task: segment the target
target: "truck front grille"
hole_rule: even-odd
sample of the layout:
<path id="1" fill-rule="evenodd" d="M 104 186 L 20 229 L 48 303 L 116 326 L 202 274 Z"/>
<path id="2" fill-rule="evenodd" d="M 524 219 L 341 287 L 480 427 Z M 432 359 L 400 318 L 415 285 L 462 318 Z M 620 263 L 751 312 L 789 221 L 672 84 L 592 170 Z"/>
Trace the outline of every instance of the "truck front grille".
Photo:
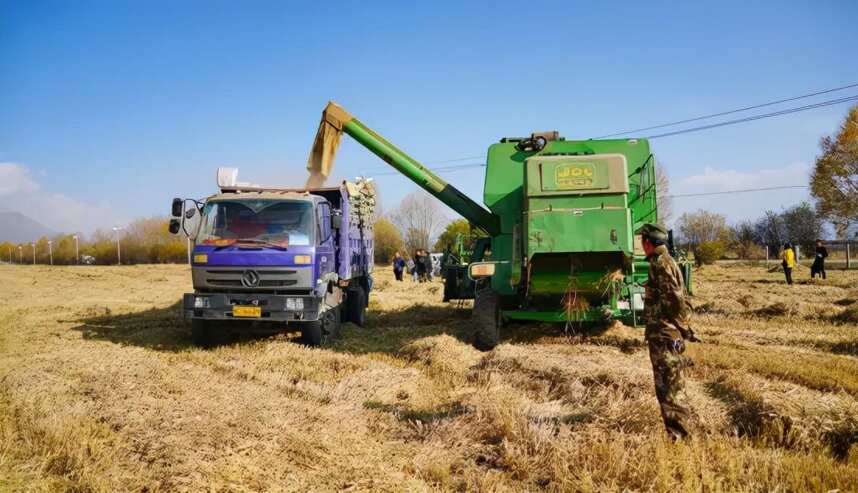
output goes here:
<path id="1" fill-rule="evenodd" d="M 250 292 L 264 290 L 312 290 L 312 268 L 272 267 L 265 267 L 257 269 L 250 267 L 219 267 L 215 268 L 193 267 L 193 274 L 194 288 L 198 290 L 212 291 L 221 290 Z M 249 270 L 254 271 L 258 278 L 256 285 L 251 287 L 246 286 L 242 281 L 242 276 Z"/>

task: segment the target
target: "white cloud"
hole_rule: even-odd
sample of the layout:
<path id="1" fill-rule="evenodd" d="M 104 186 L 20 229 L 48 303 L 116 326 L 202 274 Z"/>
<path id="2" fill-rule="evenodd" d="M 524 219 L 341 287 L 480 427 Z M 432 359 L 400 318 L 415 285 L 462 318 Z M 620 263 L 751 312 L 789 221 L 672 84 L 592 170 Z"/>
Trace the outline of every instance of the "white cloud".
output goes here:
<path id="1" fill-rule="evenodd" d="M 722 169 L 706 166 L 701 174 L 677 178 L 671 181 L 670 195 L 679 195 L 800 185 L 807 185 L 809 181 L 810 167 L 807 163 L 797 162 L 778 168 L 770 168 L 750 170 Z M 674 218 L 678 218 L 683 212 L 691 212 L 701 209 L 726 215 L 729 221 L 753 220 L 759 217 L 767 210 L 777 211 L 809 199 L 808 189 L 800 188 L 776 190 L 694 197 L 677 197 L 673 199 Z"/>
<path id="2" fill-rule="evenodd" d="M 17 193 L 25 193 L 37 190 L 38 186 L 35 181 L 31 178 L 29 169 L 19 164 L 7 162 L 0 162 L 0 197 Z"/>
<path id="3" fill-rule="evenodd" d="M 21 164 L 5 162 L 0 164 L 0 208 L 17 211 L 41 223 L 51 229 L 60 232 L 80 232 L 89 233 L 99 228 L 106 228 L 122 222 L 122 218 L 110 207 L 105 204 L 94 204 L 79 200 L 60 193 L 54 193 L 43 189 L 33 178 L 29 168 Z"/>

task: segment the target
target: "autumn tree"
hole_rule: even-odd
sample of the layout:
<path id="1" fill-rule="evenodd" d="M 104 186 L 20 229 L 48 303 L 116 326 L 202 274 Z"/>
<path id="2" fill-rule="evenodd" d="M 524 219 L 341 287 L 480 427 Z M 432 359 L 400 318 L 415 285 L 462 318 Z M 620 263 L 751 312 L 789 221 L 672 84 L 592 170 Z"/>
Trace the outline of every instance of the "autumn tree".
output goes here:
<path id="1" fill-rule="evenodd" d="M 471 228 L 469 222 L 464 219 L 458 219 L 448 223 L 443 231 L 439 236 L 432 249 L 437 252 L 441 252 L 451 247 L 455 244 L 458 235 L 464 235 L 466 236 L 471 234 Z"/>
<path id="2" fill-rule="evenodd" d="M 685 213 L 678 219 L 678 227 L 683 242 L 694 254 L 696 265 L 710 264 L 722 257 L 726 251 L 731 239 L 730 230 L 727 225 L 726 217 L 720 214 L 700 210 L 694 213 Z"/>
<path id="3" fill-rule="evenodd" d="M 399 251 L 404 254 L 404 244 L 401 233 L 391 221 L 383 217 L 376 219 L 374 226 L 374 259 L 376 263 L 381 263 L 386 264 L 391 262 L 395 252 Z"/>
<path id="4" fill-rule="evenodd" d="M 404 233 L 405 246 L 410 253 L 419 248 L 428 250 L 430 246 L 430 241 L 438 234 L 441 227 L 448 219 L 442 214 L 438 200 L 422 190 L 418 190 L 406 196 L 401 202 L 399 206 L 391 215 L 392 222 Z"/>
<path id="5" fill-rule="evenodd" d="M 763 245 L 768 247 L 771 252 L 777 252 L 781 246 L 788 240 L 788 233 L 782 216 L 774 211 L 766 210 L 763 215 L 755 224 L 755 232 L 759 242 Z"/>
<path id="6" fill-rule="evenodd" d="M 656 174 L 656 187 L 658 215 L 659 223 L 664 225 L 670 223 L 673 217 L 673 201 L 670 195 L 670 180 L 666 170 L 662 165 L 655 168 Z"/>
<path id="7" fill-rule="evenodd" d="M 839 237 L 845 237 L 850 224 L 858 220 L 858 104 L 850 109 L 846 118 L 836 135 L 823 137 L 820 142 L 821 154 L 817 157 L 810 181 L 811 194 L 816 200 L 816 210 L 819 215 L 833 223 Z"/>
<path id="8" fill-rule="evenodd" d="M 815 240 L 822 236 L 823 226 L 822 220 L 817 214 L 813 207 L 807 201 L 785 210 L 781 214 L 784 225 L 789 241 L 800 246 L 802 251 L 809 255 L 813 252 Z"/>
<path id="9" fill-rule="evenodd" d="M 731 227 L 731 237 L 732 243 L 731 248 L 737 255 L 739 259 L 746 260 L 761 257 L 764 253 L 758 241 L 754 223 L 750 221 L 743 221 Z"/>
<path id="10" fill-rule="evenodd" d="M 13 262 L 17 262 L 16 255 L 17 257 L 17 247 L 10 242 L 6 241 L 0 244 L 0 261 L 12 263 Z"/>

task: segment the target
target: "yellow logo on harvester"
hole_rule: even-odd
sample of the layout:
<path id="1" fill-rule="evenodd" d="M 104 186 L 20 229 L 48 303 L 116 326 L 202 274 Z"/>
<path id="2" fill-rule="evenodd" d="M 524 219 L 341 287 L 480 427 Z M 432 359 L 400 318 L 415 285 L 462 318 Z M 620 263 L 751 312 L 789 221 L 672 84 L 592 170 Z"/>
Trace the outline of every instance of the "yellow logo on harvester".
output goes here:
<path id="1" fill-rule="evenodd" d="M 572 164 L 558 165 L 555 169 L 555 180 L 557 188 L 577 188 L 592 187 L 594 183 L 594 166 L 591 164 Z"/>

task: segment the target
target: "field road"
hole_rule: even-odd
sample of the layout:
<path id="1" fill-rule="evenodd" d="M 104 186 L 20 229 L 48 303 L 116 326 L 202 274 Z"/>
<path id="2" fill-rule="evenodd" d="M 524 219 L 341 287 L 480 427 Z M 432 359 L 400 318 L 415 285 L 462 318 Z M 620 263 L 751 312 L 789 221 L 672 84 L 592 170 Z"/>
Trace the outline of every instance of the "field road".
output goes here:
<path id="1" fill-rule="evenodd" d="M 505 329 L 505 342 L 492 352 L 480 354 L 469 346 L 469 309 L 441 303 L 441 283 L 395 283 L 388 268 L 378 268 L 366 329 L 347 324 L 342 338 L 326 349 L 310 349 L 293 342 L 294 334 L 244 338 L 209 351 L 193 347 L 179 310 L 180 295 L 190 289 L 190 271 L 184 266 L 61 267 L 4 265 L 0 275 L 0 491 L 332 491 L 336 490 L 581 491 L 653 490 L 662 491 L 858 491 L 858 272 L 831 271 L 827 281 L 811 282 L 806 268 L 795 273 L 798 285 L 784 286 L 780 273 L 747 266 L 711 266 L 696 272 L 695 329 L 705 342 L 691 345 L 690 396 L 699 421 L 695 439 L 675 444 L 664 439 L 642 330 L 616 325 L 564 333 L 562 327 L 517 325 Z"/>

